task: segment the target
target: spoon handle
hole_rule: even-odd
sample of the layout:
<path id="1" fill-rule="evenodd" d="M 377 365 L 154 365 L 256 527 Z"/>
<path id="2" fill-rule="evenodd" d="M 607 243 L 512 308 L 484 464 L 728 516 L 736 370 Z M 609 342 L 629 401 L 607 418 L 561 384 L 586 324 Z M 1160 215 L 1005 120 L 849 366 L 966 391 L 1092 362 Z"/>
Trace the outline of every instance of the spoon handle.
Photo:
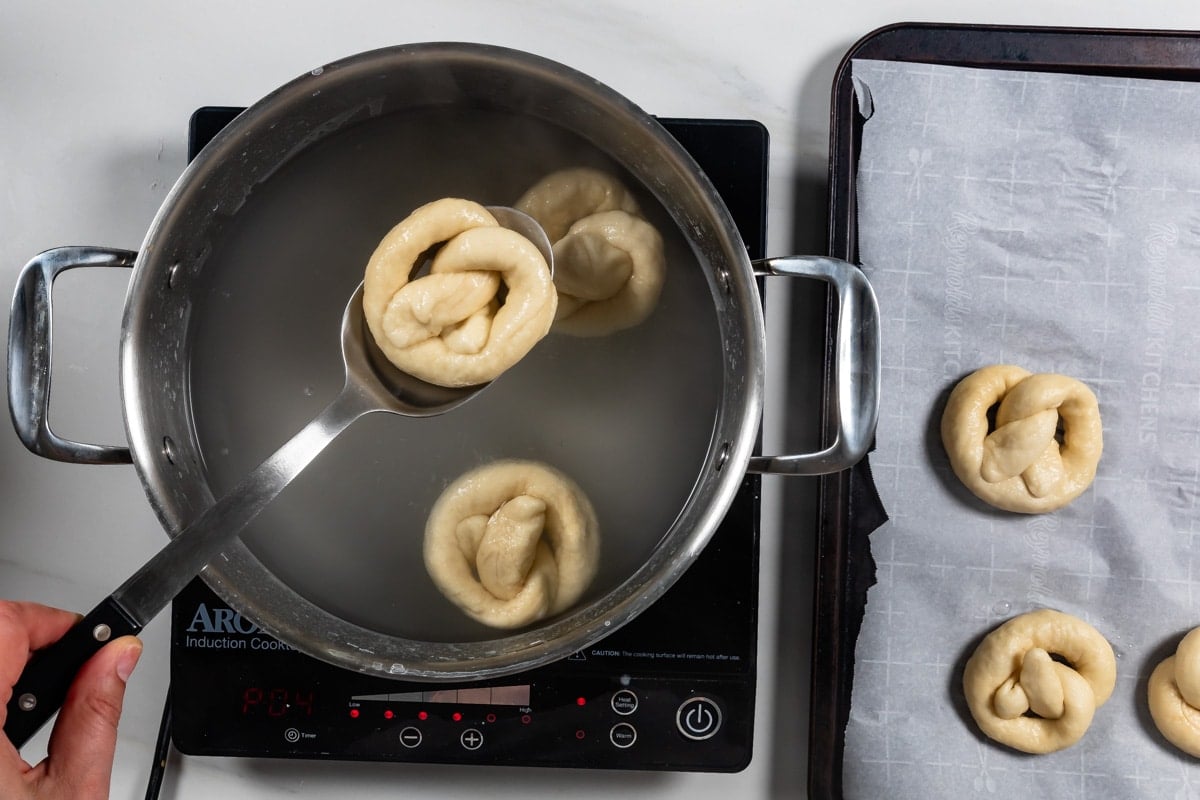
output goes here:
<path id="1" fill-rule="evenodd" d="M 61 708 L 74 676 L 87 660 L 109 641 L 127 635 L 136 635 L 143 627 L 134 621 L 109 596 L 51 646 L 33 653 L 13 689 L 4 723 L 4 733 L 18 750 Z"/>
<path id="2" fill-rule="evenodd" d="M 112 593 L 112 597 L 136 620 L 145 625 L 197 574 L 231 542 L 265 508 L 349 425 L 372 408 L 356 390 L 344 389 L 327 407 L 287 442 L 184 528 L 140 569 Z"/>
<path id="3" fill-rule="evenodd" d="M 226 494 L 175 535 L 171 541 L 53 645 L 34 653 L 12 690 L 3 730 L 15 747 L 20 748 L 61 706 L 77 670 L 111 639 L 139 632 L 184 586 L 225 549 L 252 520 L 347 426 L 374 407 L 359 393 L 347 387 L 327 408 Z"/>

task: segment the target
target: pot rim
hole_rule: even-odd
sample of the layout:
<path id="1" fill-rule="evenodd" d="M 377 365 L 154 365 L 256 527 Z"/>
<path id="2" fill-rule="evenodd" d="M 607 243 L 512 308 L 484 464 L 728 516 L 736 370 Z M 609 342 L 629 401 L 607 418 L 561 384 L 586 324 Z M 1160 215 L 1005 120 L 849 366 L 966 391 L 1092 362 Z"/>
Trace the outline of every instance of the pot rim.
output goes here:
<path id="1" fill-rule="evenodd" d="M 440 63 L 509 70 L 520 79 L 544 81 L 572 92 L 598 113 L 631 123 L 627 135 L 655 159 L 653 169 L 659 182 L 642 180 L 680 226 L 707 275 L 723 340 L 725 378 L 710 445 L 689 499 L 648 559 L 633 575 L 605 595 L 545 623 L 493 639 L 469 642 L 425 642 L 384 634 L 348 622 L 303 599 L 268 571 L 240 541 L 200 574 L 217 594 L 281 642 L 342 668 L 393 678 L 446 681 L 500 677 L 555 661 L 587 647 L 628 622 L 659 598 L 688 568 L 715 532 L 742 482 L 757 439 L 762 410 L 765 336 L 761 302 L 748 256 L 730 214 L 712 184 L 688 154 L 656 120 L 622 95 L 584 74 L 540 56 L 496 46 L 464 43 L 424 43 L 395 46 L 357 54 L 315 69 L 287 83 L 250 107 L 221 132 L 184 171 L 155 215 L 139 254 L 127 294 L 120 347 L 120 379 L 126 429 L 136 469 L 153 509 L 168 532 L 177 531 L 211 500 L 182 500 L 171 484 L 204 475 L 201 463 L 173 463 L 163 452 L 167 433 L 151 424 L 147 396 L 160 388 L 147 388 L 144 376 L 157 314 L 173 304 L 188 314 L 186 298 L 180 299 L 180 266 L 188 270 L 187 257 L 172 248 L 175 226 L 211 223 L 211 214 L 190 207 L 208 180 L 218 180 L 221 165 L 245 147 L 245 140 L 278 120 L 283 111 L 318 95 L 335 96 L 339 86 L 394 68 Z M 666 202 L 666 179 L 679 182 L 695 214 Z M 302 137 L 293 154 L 335 132 L 332 128 Z M 178 386 L 192 419 L 186 384 Z M 194 426 L 174 435 L 195 437 Z M 629 170 L 643 180 L 647 168 Z"/>

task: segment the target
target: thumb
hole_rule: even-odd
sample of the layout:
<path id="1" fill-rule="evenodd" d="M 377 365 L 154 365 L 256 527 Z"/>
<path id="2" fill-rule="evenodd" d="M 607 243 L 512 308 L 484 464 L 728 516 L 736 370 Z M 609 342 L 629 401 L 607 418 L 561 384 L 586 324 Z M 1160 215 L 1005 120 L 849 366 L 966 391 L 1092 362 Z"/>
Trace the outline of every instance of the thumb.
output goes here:
<path id="1" fill-rule="evenodd" d="M 80 797 L 107 796 L 116 744 L 117 728 L 127 681 L 142 652 L 142 642 L 130 635 L 111 642 L 85 663 L 76 676 L 57 719 L 48 744 L 47 777 L 51 783 L 71 791 L 67 796 Z"/>

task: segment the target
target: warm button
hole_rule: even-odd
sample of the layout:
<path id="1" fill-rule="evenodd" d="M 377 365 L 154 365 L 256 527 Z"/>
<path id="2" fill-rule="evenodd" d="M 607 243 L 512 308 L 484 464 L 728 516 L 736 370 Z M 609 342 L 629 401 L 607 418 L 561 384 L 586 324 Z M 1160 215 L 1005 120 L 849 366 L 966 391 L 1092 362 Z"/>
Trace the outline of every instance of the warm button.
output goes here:
<path id="1" fill-rule="evenodd" d="M 610 729 L 610 740 L 615 747 L 622 749 L 626 749 L 630 747 L 635 743 L 637 736 L 637 731 L 631 724 L 622 722 L 615 725 Z"/>
<path id="2" fill-rule="evenodd" d="M 613 710 L 618 714 L 624 716 L 630 715 L 636 711 L 638 707 L 638 696 L 633 692 L 627 689 L 623 689 L 616 692 L 612 697 L 610 703 Z"/>
<path id="3" fill-rule="evenodd" d="M 682 703 L 677 710 L 676 717 L 677 728 L 684 736 L 695 741 L 706 740 L 716 734 L 722 723 L 722 718 L 720 707 L 711 699 L 699 696 L 690 698 Z"/>

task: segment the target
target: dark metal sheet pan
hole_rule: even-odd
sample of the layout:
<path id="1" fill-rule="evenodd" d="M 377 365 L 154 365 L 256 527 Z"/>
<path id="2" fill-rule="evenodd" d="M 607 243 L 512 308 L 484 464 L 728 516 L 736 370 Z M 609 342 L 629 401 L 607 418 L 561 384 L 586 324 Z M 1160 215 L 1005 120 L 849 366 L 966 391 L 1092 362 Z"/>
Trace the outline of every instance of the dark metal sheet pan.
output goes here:
<path id="1" fill-rule="evenodd" d="M 1200 81 L 1200 32 L 900 23 L 875 30 L 850 47 L 837 70 L 832 88 L 829 182 L 828 254 L 854 262 L 858 260 L 856 178 L 863 119 L 858 113 L 851 82 L 852 59 L 874 59 L 993 69 L 1027 70 L 1156 79 Z M 887 518 L 872 485 L 868 462 L 852 470 L 822 479 L 817 537 L 809 753 L 809 795 L 814 798 L 842 798 L 844 733 L 849 714 L 854 664 L 854 650 L 865 608 L 867 589 L 874 583 L 875 565 L 870 553 L 869 534 Z"/>

